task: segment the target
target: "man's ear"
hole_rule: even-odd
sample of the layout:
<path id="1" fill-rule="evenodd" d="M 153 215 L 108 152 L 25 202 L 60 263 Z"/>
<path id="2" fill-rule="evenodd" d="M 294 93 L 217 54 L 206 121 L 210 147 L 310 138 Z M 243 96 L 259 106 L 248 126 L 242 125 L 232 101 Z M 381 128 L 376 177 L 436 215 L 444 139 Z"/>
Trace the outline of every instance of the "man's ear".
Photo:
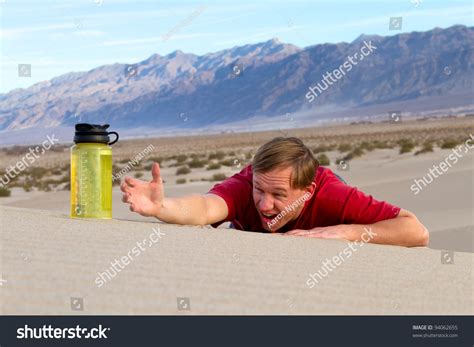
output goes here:
<path id="1" fill-rule="evenodd" d="M 312 182 L 311 185 L 307 186 L 305 189 L 306 192 L 310 194 L 310 197 L 306 200 L 308 200 L 313 197 L 314 194 L 317 187 L 316 183 L 314 182 Z"/>

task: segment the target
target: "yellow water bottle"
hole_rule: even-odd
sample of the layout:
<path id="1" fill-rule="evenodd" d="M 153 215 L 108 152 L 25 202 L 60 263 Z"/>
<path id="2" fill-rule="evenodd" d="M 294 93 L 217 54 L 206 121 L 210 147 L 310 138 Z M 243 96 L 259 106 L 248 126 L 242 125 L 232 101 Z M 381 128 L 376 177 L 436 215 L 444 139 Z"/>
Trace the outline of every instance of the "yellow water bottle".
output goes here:
<path id="1" fill-rule="evenodd" d="M 101 125 L 81 123 L 75 125 L 75 133 L 74 140 L 75 144 L 71 149 L 71 209 L 70 216 L 74 218 L 93 218 L 108 219 L 112 218 L 112 150 L 111 145 L 118 141 L 119 135 L 115 132 L 107 132 L 108 124 Z M 109 135 L 116 135 L 114 141 L 110 142 Z"/>

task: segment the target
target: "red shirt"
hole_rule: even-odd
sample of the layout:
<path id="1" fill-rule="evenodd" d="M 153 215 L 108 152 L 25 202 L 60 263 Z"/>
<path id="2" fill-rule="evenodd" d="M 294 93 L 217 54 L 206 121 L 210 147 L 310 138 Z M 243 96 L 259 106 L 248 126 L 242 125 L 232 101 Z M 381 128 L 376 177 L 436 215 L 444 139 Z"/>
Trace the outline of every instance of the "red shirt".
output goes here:
<path id="1" fill-rule="evenodd" d="M 277 231 L 284 232 L 294 229 L 308 230 L 317 227 L 322 227 L 343 224 L 369 224 L 388 219 L 395 218 L 401 209 L 386 202 L 376 200 L 371 196 L 365 194 L 357 189 L 342 182 L 330 169 L 320 166 L 317 170 L 314 181 L 316 185 L 315 192 L 311 198 L 305 202 L 303 209 L 297 219 L 289 222 Z M 252 168 L 250 164 L 240 172 L 214 186 L 209 192 L 223 198 L 227 204 L 229 213 L 226 219 L 213 225 L 215 227 L 224 222 L 231 221 L 236 229 L 260 232 L 269 232 L 264 229 L 253 200 L 252 189 Z"/>

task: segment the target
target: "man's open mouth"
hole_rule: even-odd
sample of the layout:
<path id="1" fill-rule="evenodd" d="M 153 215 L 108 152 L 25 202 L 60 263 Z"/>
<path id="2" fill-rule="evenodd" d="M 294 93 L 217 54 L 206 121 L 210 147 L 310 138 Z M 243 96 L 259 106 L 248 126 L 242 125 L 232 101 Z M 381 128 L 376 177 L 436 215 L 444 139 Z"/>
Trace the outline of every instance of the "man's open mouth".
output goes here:
<path id="1" fill-rule="evenodd" d="M 278 214 L 270 214 L 261 212 L 261 214 L 265 222 L 268 222 L 272 220 L 277 217 Z"/>

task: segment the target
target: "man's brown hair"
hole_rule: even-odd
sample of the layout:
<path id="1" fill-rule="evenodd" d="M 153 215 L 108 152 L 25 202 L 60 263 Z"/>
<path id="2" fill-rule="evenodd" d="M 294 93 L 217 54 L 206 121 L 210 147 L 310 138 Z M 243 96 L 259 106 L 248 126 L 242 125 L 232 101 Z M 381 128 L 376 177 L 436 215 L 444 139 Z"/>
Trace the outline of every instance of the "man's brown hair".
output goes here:
<path id="1" fill-rule="evenodd" d="M 293 167 L 293 173 L 291 177 L 290 185 L 292 188 L 301 189 L 307 187 L 313 182 L 319 163 L 314 157 L 311 151 L 299 138 L 293 137 L 277 137 L 262 145 L 257 151 L 252 162 L 253 173 L 266 173 L 274 169 L 279 168 Z"/>

